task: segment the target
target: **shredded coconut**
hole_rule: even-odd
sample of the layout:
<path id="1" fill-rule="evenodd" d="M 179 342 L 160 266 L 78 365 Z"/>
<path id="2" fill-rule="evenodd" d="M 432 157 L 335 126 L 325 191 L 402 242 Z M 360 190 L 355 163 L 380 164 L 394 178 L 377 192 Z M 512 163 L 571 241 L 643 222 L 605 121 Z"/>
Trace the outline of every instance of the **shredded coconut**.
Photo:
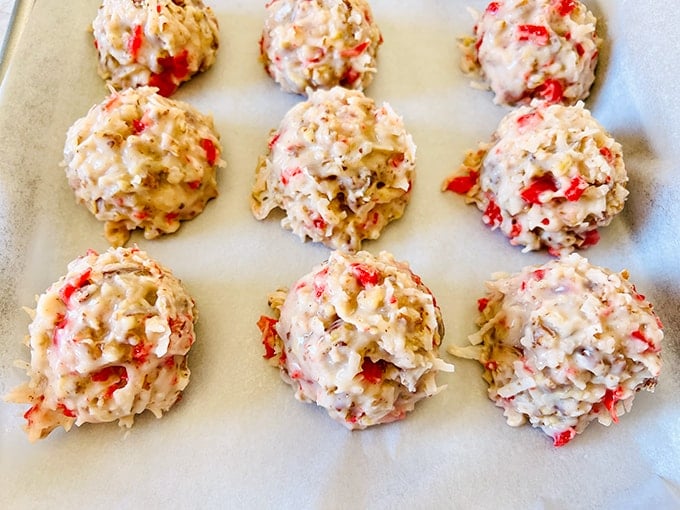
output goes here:
<path id="1" fill-rule="evenodd" d="M 297 399 L 324 407 L 330 416 L 350 429 L 363 429 L 369 426 L 402 419 L 422 399 L 437 393 L 443 388 L 436 385 L 435 378 L 437 371 L 453 371 L 453 367 L 438 358 L 438 348 L 445 333 L 440 311 L 431 292 L 411 270 L 406 263 L 396 261 L 391 254 L 382 251 L 376 258 L 364 251 L 354 254 L 333 252 L 328 260 L 297 281 L 289 291 L 277 291 L 270 296 L 270 305 L 279 317 L 278 321 L 263 316 L 258 324 L 263 334 L 265 356 L 274 365 L 280 367 L 282 378 L 295 389 Z"/>
<path id="2" fill-rule="evenodd" d="M 180 221 L 190 219 L 200 214 L 209 200 L 217 196 L 216 168 L 225 164 L 220 158 L 221 147 L 210 116 L 203 115 L 188 104 L 163 97 L 150 87 L 141 87 L 113 93 L 101 103 L 92 107 L 86 116 L 75 122 L 68 132 L 64 150 L 64 163 L 68 180 L 78 202 L 83 204 L 101 221 L 106 222 L 105 230 L 107 239 L 115 246 L 122 245 L 127 241 L 132 230 L 142 228 L 147 239 L 176 231 L 180 226 Z"/>
<path id="3" fill-rule="evenodd" d="M 362 90 L 370 84 L 376 71 L 376 57 L 379 46 L 382 42 L 380 31 L 373 18 L 369 3 L 364 0 L 310 0 L 302 2 L 295 0 L 272 0 L 266 6 L 267 11 L 260 43 L 261 57 L 267 71 L 284 91 L 301 94 L 321 88 L 328 89 L 337 85 Z"/>
<path id="4" fill-rule="evenodd" d="M 358 250 L 363 239 L 376 239 L 388 223 L 401 217 L 410 198 L 415 171 L 415 146 L 400 117 L 385 103 L 379 107 L 361 92 L 336 87 L 328 91 L 320 89 L 311 94 L 308 100 L 293 107 L 285 116 L 278 129 L 271 135 L 268 154 L 260 159 L 252 192 L 251 206 L 255 218 L 263 219 L 276 207 L 283 209 L 287 214 L 280 224 L 304 240 L 308 238 L 336 249 Z"/>
<path id="5" fill-rule="evenodd" d="M 507 0 L 489 3 L 484 13 L 475 16 L 476 21 L 474 35 L 461 38 L 460 45 L 463 54 L 461 62 L 462 70 L 476 80 L 480 80 L 495 93 L 494 103 L 513 106 L 519 103 L 529 103 L 533 97 L 553 103 L 573 104 L 587 97 L 595 78 L 595 73 L 601 41 L 596 32 L 596 17 L 578 0 Z"/>
<path id="6" fill-rule="evenodd" d="M 219 41 L 218 22 L 211 8 L 204 5 L 202 0 L 104 0 L 92 25 L 95 43 L 99 56 L 98 74 L 116 89 L 146 85 L 158 87 L 163 95 L 170 96 L 182 82 L 189 80 L 194 74 L 207 70 L 215 62 Z"/>
<path id="7" fill-rule="evenodd" d="M 487 295 L 480 300 L 479 333 L 470 336 L 471 348 L 449 347 L 450 354 L 479 360 L 484 368 L 483 378 L 489 383 L 488 395 L 503 411 L 509 425 L 518 426 L 528 421 L 552 437 L 556 446 L 561 446 L 580 433 L 595 419 L 608 426 L 631 408 L 635 393 L 643 389 L 653 391 L 661 369 L 662 326 L 651 305 L 628 280 L 628 272 L 615 273 L 591 264 L 577 253 L 543 265 L 527 267 L 515 275 L 497 274 L 487 285 Z"/>
<path id="8" fill-rule="evenodd" d="M 197 318 L 194 302 L 171 272 L 137 249 L 113 248 L 100 255 L 91 250 L 69 264 L 67 273 L 37 298 L 37 307 L 32 316 L 27 343 L 31 351 L 31 360 L 27 370 L 30 380 L 4 397 L 11 402 L 29 403 L 33 406 L 24 414 L 28 436 L 31 441 L 46 437 L 55 427 L 62 426 L 68 431 L 73 424 L 112 422 L 118 419 L 120 426 L 131 427 L 135 415 L 148 409 L 158 418 L 176 402 L 189 381 L 187 354 L 195 339 L 193 325 Z"/>
<path id="9" fill-rule="evenodd" d="M 628 180 L 621 147 L 580 103 L 570 106 L 535 103 L 514 110 L 504 117 L 489 143 L 482 143 L 477 150 L 469 152 L 456 174 L 445 180 L 442 189 L 462 194 L 482 211 L 484 223 L 493 229 L 499 228 L 510 240 L 511 244 L 525 247 L 523 251 L 538 250 L 545 245 L 553 255 L 596 244 L 599 238 L 596 228 L 608 225 L 623 208 L 628 194 L 626 187 Z"/>

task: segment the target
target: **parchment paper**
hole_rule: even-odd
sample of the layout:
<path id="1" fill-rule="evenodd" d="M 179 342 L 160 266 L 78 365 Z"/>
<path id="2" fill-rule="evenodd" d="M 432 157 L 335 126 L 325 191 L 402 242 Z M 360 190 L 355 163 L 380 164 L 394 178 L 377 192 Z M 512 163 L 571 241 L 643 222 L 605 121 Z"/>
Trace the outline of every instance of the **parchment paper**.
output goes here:
<path id="1" fill-rule="evenodd" d="M 0 402 L 0 505 L 4 508 L 590 508 L 680 508 L 680 390 L 678 226 L 677 145 L 680 133 L 680 105 L 675 88 L 680 62 L 680 13 L 663 1 L 590 0 L 604 40 L 596 87 L 586 105 L 623 145 L 632 191 L 624 212 L 602 234 L 601 243 L 583 253 L 593 262 L 617 270 L 628 268 L 639 290 L 653 302 L 665 325 L 664 368 L 655 394 L 640 393 L 631 412 L 609 429 L 595 424 L 564 448 L 556 449 L 538 429 L 507 427 L 500 411 L 488 400 L 478 364 L 442 355 L 456 366 L 456 373 L 438 376 L 449 388 L 421 404 L 402 422 L 353 433 L 331 421 L 323 410 L 294 400 L 292 391 L 264 361 L 256 320 L 267 311 L 266 293 L 289 284 L 328 256 L 326 247 L 303 243 L 279 227 L 277 218 L 258 223 L 250 213 L 248 199 L 257 157 L 266 149 L 267 133 L 300 98 L 282 93 L 264 72 L 257 58 L 264 0 L 211 0 L 221 26 L 221 46 L 215 67 L 181 88 L 176 97 L 214 115 L 229 166 L 219 174 L 220 195 L 198 218 L 184 224 L 177 234 L 151 242 L 135 234 L 133 241 L 175 272 L 195 297 L 200 311 L 197 342 L 189 358 L 193 376 L 182 401 L 160 420 L 143 414 L 128 434 L 113 424 L 83 426 L 66 434 L 59 430 L 37 444 L 29 444 L 21 428 L 25 407 Z M 462 344 L 475 329 L 476 301 L 492 271 L 512 271 L 550 259 L 546 253 L 523 254 L 498 233 L 483 228 L 479 212 L 455 195 L 439 193 L 440 181 L 457 167 L 465 150 L 488 138 L 506 111 L 492 104 L 491 95 L 471 88 L 457 68 L 456 36 L 470 32 L 473 23 L 465 7 L 485 8 L 480 0 L 372 0 L 373 10 L 385 38 L 379 57 L 379 74 L 367 94 L 390 103 L 402 115 L 418 146 L 418 177 L 406 216 L 387 227 L 380 240 L 364 245 L 370 251 L 388 250 L 411 264 L 437 296 L 448 329 L 443 345 Z M 64 273 L 68 262 L 90 248 L 106 250 L 102 225 L 76 202 L 59 165 L 67 128 L 108 92 L 95 71 L 95 51 L 87 29 L 99 6 L 96 0 L 37 0 L 0 92 L 0 395 L 24 380 L 24 373 L 12 366 L 15 359 L 29 359 L 22 342 L 29 319 L 20 309 Z"/>

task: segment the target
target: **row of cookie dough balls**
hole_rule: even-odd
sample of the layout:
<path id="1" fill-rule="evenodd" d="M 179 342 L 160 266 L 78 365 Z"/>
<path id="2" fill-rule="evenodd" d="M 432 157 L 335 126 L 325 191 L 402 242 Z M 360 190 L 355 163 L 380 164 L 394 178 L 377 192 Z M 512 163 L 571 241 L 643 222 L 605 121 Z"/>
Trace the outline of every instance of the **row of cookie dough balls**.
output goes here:
<path id="1" fill-rule="evenodd" d="M 272 173 L 267 170 L 264 174 L 259 170 L 263 168 L 266 170 L 269 163 L 269 160 L 265 163 L 261 164 L 258 170 L 258 179 L 260 179 L 260 174 L 265 175 L 266 179 L 264 180 L 270 180 L 271 174 L 275 176 L 271 187 L 276 188 L 280 183 L 285 185 L 287 179 L 293 178 L 303 174 L 299 166 L 295 166 L 289 165 L 288 167 L 284 168 L 279 165 L 278 170 L 275 166 Z M 328 224 L 325 223 L 325 220 L 322 215 L 318 214 L 311 216 L 307 216 L 307 212 L 309 212 L 305 210 L 305 206 L 304 202 L 301 206 L 299 199 L 297 202 L 294 197 L 292 200 L 287 200 L 289 205 L 293 204 L 296 207 L 301 208 L 303 212 L 302 217 L 303 219 L 299 222 L 303 227 L 305 222 L 310 223 L 310 222 L 306 220 L 310 220 L 313 227 L 317 230 L 327 230 Z M 143 118 L 145 114 L 142 111 L 141 115 L 132 115 L 136 118 L 127 119 L 124 123 L 125 126 L 131 127 L 133 132 L 136 131 L 135 136 L 142 132 L 146 130 L 149 126 Z M 205 152 L 205 156 L 208 161 L 215 160 L 215 156 L 214 141 L 213 143 L 213 147 L 214 148 L 210 149 L 210 144 L 205 142 L 202 137 L 199 144 L 194 143 L 193 146 L 198 147 L 198 146 L 202 147 Z M 320 113 L 327 112 L 327 105 L 323 105 L 324 101 L 320 101 L 320 108 L 307 108 L 312 111 L 311 117 L 312 117 L 311 121 L 313 126 L 314 119 L 314 115 L 318 115 Z M 276 199 L 268 201 L 275 205 L 265 206 L 265 215 L 268 211 L 266 207 L 269 207 L 269 211 L 273 207 L 277 206 L 282 207 L 286 204 L 286 199 L 285 193 L 279 193 L 279 196 L 283 196 L 283 200 L 278 202 Z M 270 146 L 270 152 L 272 152 L 273 146 L 275 146 L 282 133 L 285 131 L 285 125 L 283 122 L 281 127 L 280 132 L 273 135 Z M 386 160 L 391 162 L 389 163 L 394 166 L 394 162 L 401 162 L 405 159 L 404 155 L 397 152 L 397 155 L 392 155 Z M 301 125 L 306 126 L 305 122 L 310 122 L 310 118 L 304 120 L 296 119 L 294 115 L 292 120 L 291 118 L 291 124 L 300 126 Z M 315 138 L 313 137 L 310 138 L 310 133 L 316 136 L 317 132 L 312 128 L 310 129 L 299 129 L 308 135 L 306 139 L 309 142 Z M 295 153 L 293 157 L 298 157 L 297 148 L 293 145 L 285 145 L 285 151 L 289 153 L 294 152 Z M 544 191 L 547 189 L 549 191 L 556 191 L 556 189 L 549 189 L 548 188 L 556 188 L 557 186 L 554 181 L 548 184 L 547 188 L 543 189 L 538 190 L 539 193 Z M 335 154 L 336 157 L 342 158 L 346 158 L 351 153 L 344 151 L 340 150 L 339 154 Z M 145 219 L 149 213 L 149 211 L 137 211 L 137 217 L 141 217 L 141 219 Z M 200 187 L 200 184 L 195 184 L 196 180 L 189 181 L 185 180 L 190 189 L 194 189 L 194 185 Z M 125 224 L 123 229 L 118 225 L 119 229 L 113 228 L 112 231 L 115 232 L 118 230 L 124 230 L 126 232 L 130 229 L 129 226 L 131 224 Z M 319 193 L 318 192 L 319 190 L 313 187 L 315 192 L 317 196 L 308 197 L 308 201 L 314 202 L 314 198 L 318 198 Z M 410 191 L 411 184 L 412 180 L 408 179 L 406 181 L 408 184 L 406 191 Z M 383 181 L 378 181 L 378 185 L 376 187 L 379 189 L 385 185 Z M 295 231 L 295 224 L 289 219 L 290 223 L 289 224 L 291 229 Z M 98 207 L 102 205 L 98 198 L 97 200 L 92 200 Z M 302 229 L 298 234 L 302 237 L 308 234 Z M 286 163 L 291 158 L 287 158 L 285 154 L 282 158 Z M 156 233 L 152 227 L 150 230 L 152 237 Z M 256 198 L 256 194 L 254 193 L 255 204 L 259 204 L 259 202 Z M 111 148 L 111 140 L 107 140 L 106 143 Z M 144 180 L 149 176 L 142 176 L 138 179 Z M 131 199 L 133 210 L 135 206 L 134 200 Z M 336 224 L 331 224 L 331 230 L 332 232 Z M 266 203 L 269 197 L 265 197 L 265 200 L 260 201 Z M 167 212 L 164 218 L 167 222 L 167 214 L 173 215 Z M 309 155 L 303 155 L 302 160 L 305 161 L 305 156 L 309 157 Z M 360 416 L 355 413 L 353 416 L 358 420 L 357 416 Z M 472 178 L 472 173 L 468 174 L 468 178 Z M 397 210 L 402 204 L 397 203 Z M 156 228 L 157 231 L 162 231 L 162 228 Z M 327 138 L 330 138 L 332 139 L 332 132 L 330 137 L 326 134 Z M 289 170 L 289 175 L 285 175 L 287 170 Z M 379 218 L 379 216 L 373 216 L 374 218 Z M 323 243 L 323 239 L 314 239 L 317 240 L 321 240 Z M 303 117 L 305 115 L 299 115 L 299 117 Z M 359 149 L 359 154 L 363 153 Z M 373 223 L 378 223 L 377 219 Z M 336 137 L 335 142 L 339 141 Z M 256 210 L 255 205 L 254 207 L 254 213 Z M 294 214 L 288 216 L 292 216 L 295 218 Z M 313 239 L 315 237 L 307 236 Z M 342 241 L 346 244 L 348 241 Z M 365 422 L 370 425 L 370 419 L 369 422 Z M 331 208 L 327 209 L 332 212 Z M 291 151 L 291 147 L 295 148 Z M 267 188 L 265 184 L 265 192 Z M 578 190 L 576 191 L 580 192 L 583 190 Z M 201 205 L 198 209 L 202 209 Z M 363 145 L 363 142 L 358 145 Z M 328 244 L 333 247 L 333 244 Z M 188 183 L 195 183 L 192 185 Z M 384 107 L 383 110 L 387 110 Z M 354 115 L 350 113 L 350 116 Z M 132 224 L 134 226 L 140 226 L 136 225 Z M 358 246 L 354 246 L 355 249 Z M 398 411 L 397 414 L 401 414 Z M 412 141 L 410 145 L 412 146 Z M 115 100 L 112 101 L 115 103 Z M 382 186 L 379 184 L 382 183 Z M 149 120 L 148 118 L 145 120 Z M 284 141 L 286 141 L 284 137 Z M 402 213 L 398 213 L 399 215 Z M 403 192 L 403 185 L 402 189 Z"/>
<path id="2" fill-rule="evenodd" d="M 150 86 L 157 87 L 162 95 L 169 96 L 183 83 L 199 72 L 207 70 L 214 64 L 219 44 L 218 22 L 212 10 L 200 0 L 104 0 L 92 25 L 94 44 L 99 56 L 98 74 L 118 91 L 129 87 Z M 375 61 L 382 36 L 373 18 L 370 6 L 365 0 L 271 0 L 265 4 L 266 13 L 260 44 L 261 59 L 267 72 L 285 91 L 301 94 L 321 88 L 327 89 L 337 85 L 361 90 L 370 84 L 376 71 Z"/>
<path id="3" fill-rule="evenodd" d="M 533 98 L 570 104 L 587 97 L 594 80 L 601 39 L 596 35 L 596 17 L 578 0 L 507 0 L 490 3 L 481 15 L 476 15 L 474 34 L 461 40 L 463 71 L 478 79 L 495 93 L 495 103 L 508 105 L 527 103 Z M 265 5 L 265 18 L 260 43 L 261 59 L 268 74 L 287 92 L 306 94 L 311 90 L 332 88 L 337 85 L 362 90 L 370 84 L 377 70 L 376 57 L 383 39 L 367 0 L 270 0 Z M 214 64 L 219 43 L 218 23 L 213 11 L 200 0 L 104 0 L 92 25 L 95 46 L 99 56 L 98 73 L 116 89 L 146 85 L 155 86 L 166 96 L 172 94 L 181 83 Z"/>
<path id="4" fill-rule="evenodd" d="M 631 408 L 636 392 L 654 388 L 661 369 L 662 325 L 649 303 L 628 280 L 627 272 L 615 273 L 592 264 L 576 253 L 543 265 L 528 267 L 514 275 L 496 274 L 479 302 L 478 332 L 470 336 L 470 347 L 450 346 L 449 353 L 480 361 L 490 397 L 503 410 L 509 424 L 515 427 L 527 421 L 553 438 L 555 446 L 565 445 L 594 420 L 608 426 Z M 135 416 L 148 409 L 159 418 L 177 401 L 189 381 L 188 352 L 195 341 L 194 324 L 197 319 L 196 304 L 173 273 L 136 248 L 112 248 L 101 255 L 91 250 L 68 265 L 68 272 L 38 297 L 29 328 L 30 363 L 23 363 L 30 379 L 5 397 L 9 401 L 31 405 L 24 415 L 29 440 L 44 438 L 56 427 L 118 421 L 121 426 L 131 427 Z M 264 356 L 294 390 L 296 399 L 317 404 L 348 429 L 360 429 L 404 419 L 419 401 L 445 389 L 436 382 L 437 372 L 453 372 L 453 366 L 438 357 L 445 330 L 441 312 L 431 291 L 409 267 L 386 252 L 374 256 L 364 250 L 353 254 L 337 251 L 286 289 L 277 289 L 268 299 L 276 317 L 262 316 L 257 323 L 262 335 Z"/>
<path id="5" fill-rule="evenodd" d="M 335 249 L 358 251 L 364 239 L 376 239 L 387 224 L 403 215 L 409 201 L 415 177 L 415 145 L 402 120 L 386 102 L 379 106 L 360 91 L 338 87 L 317 91 L 291 109 L 270 136 L 267 153 L 259 159 L 251 195 L 252 212 L 257 219 L 264 219 L 276 207 L 286 212 L 281 224 L 304 240 L 309 239 Z M 580 103 L 572 106 L 540 103 L 515 109 L 502 120 L 491 141 L 470 152 L 458 173 L 445 181 L 443 189 L 461 193 L 482 210 L 484 223 L 505 233 L 514 245 L 522 245 L 525 251 L 546 247 L 554 255 L 597 243 L 597 228 L 609 224 L 625 205 L 628 179 L 620 146 Z M 142 87 L 115 92 L 69 128 L 64 154 L 67 178 L 78 199 L 105 225 L 106 238 L 114 245 L 124 245 L 133 229 L 143 228 L 147 239 L 178 230 L 181 221 L 194 218 L 217 193 L 216 170 L 223 165 L 220 142 L 211 119 L 185 103 L 160 96 L 153 87 Z"/>
<path id="6" fill-rule="evenodd" d="M 415 173 L 415 146 L 400 117 L 386 103 L 379 106 L 359 91 L 335 87 L 330 90 L 319 90 L 291 109 L 271 136 L 267 153 L 258 164 L 252 194 L 252 210 L 256 218 L 263 219 L 276 207 L 287 211 L 282 225 L 305 239 L 321 242 L 330 247 L 356 251 L 363 239 L 376 239 L 386 224 L 402 216 L 410 197 Z M 216 172 L 226 164 L 221 158 L 221 145 L 211 117 L 202 114 L 186 103 L 163 97 L 154 87 L 137 87 L 114 92 L 75 123 L 68 131 L 64 151 L 64 164 L 68 181 L 78 200 L 105 224 L 105 235 L 113 246 L 124 245 L 132 231 L 140 227 L 148 239 L 177 231 L 181 221 L 190 219 L 202 212 L 208 201 L 217 196 Z"/>

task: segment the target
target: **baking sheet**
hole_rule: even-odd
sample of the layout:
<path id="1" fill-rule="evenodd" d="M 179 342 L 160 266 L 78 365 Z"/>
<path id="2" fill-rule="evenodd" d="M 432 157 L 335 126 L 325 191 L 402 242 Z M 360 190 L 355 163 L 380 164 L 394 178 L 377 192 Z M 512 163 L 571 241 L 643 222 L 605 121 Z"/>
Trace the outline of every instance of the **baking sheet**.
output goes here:
<path id="1" fill-rule="evenodd" d="M 84 426 L 65 435 L 60 429 L 38 444 L 29 444 L 21 428 L 24 407 L 0 402 L 0 499 L 4 508 L 188 508 L 193 507 L 398 508 L 680 508 L 680 398 L 678 218 L 677 156 L 673 147 L 680 135 L 680 104 L 670 91 L 680 67 L 680 14 L 665 3 L 604 0 L 587 2 L 601 20 L 599 30 L 605 38 L 596 87 L 586 105 L 623 145 L 632 193 L 623 212 L 603 233 L 600 244 L 584 253 L 592 262 L 618 270 L 628 267 L 637 286 L 654 304 L 665 325 L 664 368 L 655 394 L 639 394 L 632 412 L 610 429 L 594 424 L 565 448 L 556 449 L 538 429 L 507 427 L 500 411 L 488 399 L 477 363 L 442 356 L 456 365 L 456 373 L 438 376 L 449 389 L 422 403 L 402 422 L 351 433 L 327 417 L 324 410 L 297 402 L 276 371 L 264 363 L 256 319 L 267 311 L 266 293 L 289 284 L 329 255 L 325 247 L 302 243 L 272 219 L 257 223 L 250 213 L 248 199 L 258 155 L 265 150 L 268 132 L 300 98 L 279 92 L 256 60 L 265 2 L 250 0 L 211 0 L 221 26 L 221 46 L 215 68 L 182 87 L 176 96 L 214 115 L 228 165 L 219 175 L 220 197 L 174 235 L 150 242 L 135 234 L 132 240 L 180 276 L 201 310 L 196 343 L 189 358 L 193 376 L 181 402 L 159 421 L 144 414 L 128 434 L 113 424 Z M 444 345 L 461 344 L 474 329 L 476 299 L 492 271 L 510 271 L 549 259 L 545 253 L 524 254 L 482 226 L 479 212 L 454 195 L 439 193 L 440 183 L 459 163 L 465 150 L 488 138 L 506 111 L 492 104 L 490 94 L 471 89 L 457 67 L 456 36 L 470 31 L 472 22 L 464 7 L 484 8 L 484 0 L 372 0 L 373 10 L 385 38 L 379 57 L 379 73 L 367 94 L 389 102 L 402 115 L 418 146 L 418 179 L 406 215 L 364 248 L 374 252 L 384 249 L 409 262 L 438 297 L 446 325 Z M 87 28 L 98 8 L 97 0 L 36 1 L 0 91 L 0 395 L 25 379 L 12 361 L 29 356 L 21 342 L 29 321 L 20 309 L 66 271 L 66 263 L 90 248 L 106 250 L 101 224 L 75 202 L 59 164 L 67 128 L 107 93 L 95 70 L 95 54 Z"/>

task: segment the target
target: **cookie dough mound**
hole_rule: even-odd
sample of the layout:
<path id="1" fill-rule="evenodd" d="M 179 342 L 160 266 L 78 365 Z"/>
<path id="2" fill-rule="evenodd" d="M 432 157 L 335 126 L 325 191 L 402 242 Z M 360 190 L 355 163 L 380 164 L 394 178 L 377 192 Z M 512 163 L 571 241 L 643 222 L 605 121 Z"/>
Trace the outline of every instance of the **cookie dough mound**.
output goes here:
<path id="1" fill-rule="evenodd" d="M 329 259 L 296 282 L 290 291 L 277 291 L 270 296 L 270 305 L 280 316 L 278 320 L 262 317 L 258 324 L 262 332 L 266 358 L 274 365 L 280 367 L 282 378 L 294 388 L 297 399 L 324 407 L 332 418 L 350 429 L 358 429 L 402 419 L 422 399 L 435 394 L 444 388 L 436 386 L 435 377 L 438 371 L 453 371 L 453 367 L 438 358 L 438 351 L 444 332 L 440 311 L 431 292 L 404 262 L 395 261 L 392 255 L 382 251 L 377 257 L 363 251 L 355 254 L 332 253 Z"/>
<path id="2" fill-rule="evenodd" d="M 260 44 L 261 58 L 268 73 L 286 92 L 302 94 L 308 89 L 329 88 L 339 85 L 349 88 L 362 90 L 370 84 L 376 71 L 376 57 L 382 38 L 378 27 L 373 19 L 369 3 L 365 0 L 273 0 L 266 5 L 267 12 Z"/>
<path id="3" fill-rule="evenodd" d="M 598 227 L 605 226 L 623 209 L 628 193 L 626 187 L 628 180 L 620 144 L 616 142 L 580 103 L 573 106 L 539 104 L 513 110 L 501 122 L 490 143 L 481 144 L 478 150 L 469 152 L 458 173 L 444 181 L 443 188 L 465 195 L 468 202 L 474 202 L 483 213 L 483 222 L 493 229 L 500 228 L 513 245 L 525 246 L 523 251 L 537 250 L 544 246 L 554 255 L 593 245 L 599 240 Z"/>
<path id="4" fill-rule="evenodd" d="M 587 97 L 595 78 L 595 72 L 601 40 L 596 33 L 596 17 L 578 0 L 507 0 L 490 3 L 475 25 L 474 36 L 463 38 L 461 44 L 463 50 L 462 69 L 469 75 L 480 77 L 495 94 L 494 103 L 512 106 L 522 103 L 529 103 L 532 98 L 538 98 L 551 103 L 573 104 Z"/>
<path id="5" fill-rule="evenodd" d="M 518 426 L 527 420 L 553 438 L 555 446 L 562 446 L 579 434 L 595 419 L 608 426 L 631 408 L 635 393 L 643 389 L 653 391 L 661 368 L 660 350 L 663 337 L 662 325 L 649 303 L 628 280 L 628 272 L 615 273 L 591 264 L 577 253 L 544 265 L 528 267 L 514 275 L 498 274 L 487 285 L 487 295 L 478 301 L 481 314 L 478 323 L 480 331 L 469 339 L 474 346 L 448 349 L 452 354 L 477 359 L 484 367 L 483 377 L 489 383 L 488 396 L 503 410 L 509 425 Z"/>
<path id="6" fill-rule="evenodd" d="M 252 192 L 251 206 L 255 218 L 262 220 L 275 208 L 283 209 L 286 215 L 281 224 L 304 240 L 308 238 L 332 248 L 358 251 L 363 239 L 377 239 L 386 224 L 401 217 L 410 198 L 415 171 L 415 146 L 401 119 L 386 102 L 379 107 L 361 92 L 336 87 L 328 91 L 320 90 L 313 92 L 307 101 L 298 104 L 286 114 L 279 127 L 271 136 L 268 154 L 260 159 Z"/>
<path id="7" fill-rule="evenodd" d="M 175 232 L 180 226 L 180 221 L 193 218 L 201 212 L 209 200 L 217 196 L 216 168 L 225 164 L 220 158 L 219 135 L 215 132 L 212 118 L 202 114 L 186 103 L 165 98 L 156 93 L 157 89 L 148 86 L 113 93 L 104 102 L 91 108 L 87 115 L 75 122 L 68 132 L 64 150 L 64 163 L 69 184 L 74 191 L 78 202 L 83 204 L 100 220 L 106 222 L 105 231 L 107 239 L 115 246 L 124 244 L 128 239 L 131 231 L 137 228 L 144 229 L 145 238 L 151 239 L 163 234 Z"/>
<path id="8" fill-rule="evenodd" d="M 98 74 L 116 89 L 146 85 L 157 87 L 162 95 L 169 96 L 183 83 L 199 72 L 205 71 L 214 64 L 219 43 L 218 22 L 211 8 L 204 5 L 202 0 L 104 0 L 92 25 L 95 46 L 99 55 Z"/>
<path id="9" fill-rule="evenodd" d="M 31 350 L 31 362 L 26 368 L 31 381 L 14 390 L 6 399 L 14 402 L 33 404 L 24 416 L 27 422 L 25 428 L 31 441 L 46 437 L 55 427 L 62 426 L 67 430 L 74 424 L 111 422 L 117 420 L 121 426 L 131 427 L 135 415 L 148 409 L 158 418 L 176 402 L 189 381 L 190 372 L 187 366 L 187 354 L 194 341 L 194 323 L 197 317 L 194 302 L 171 272 L 137 249 L 113 248 L 100 255 L 92 251 L 70 263 L 67 273 L 38 297 L 36 310 L 31 312 L 32 317 L 27 342 Z"/>

